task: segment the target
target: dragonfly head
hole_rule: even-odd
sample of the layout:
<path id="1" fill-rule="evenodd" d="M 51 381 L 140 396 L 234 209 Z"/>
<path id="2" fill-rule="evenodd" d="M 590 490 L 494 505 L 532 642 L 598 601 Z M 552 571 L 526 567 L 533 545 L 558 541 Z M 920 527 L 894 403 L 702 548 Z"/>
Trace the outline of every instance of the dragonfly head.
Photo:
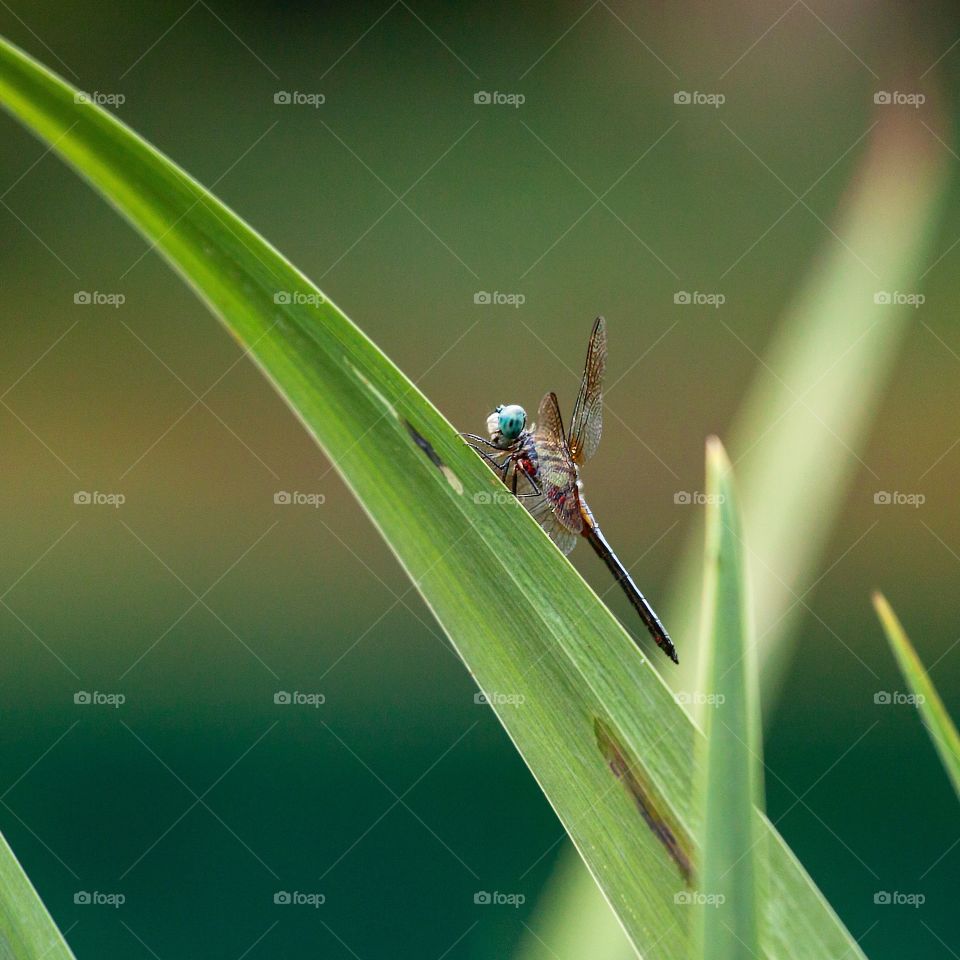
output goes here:
<path id="1" fill-rule="evenodd" d="M 487 420 L 487 427 L 492 439 L 498 436 L 507 441 L 512 441 L 517 439 L 526 425 L 526 412 L 521 406 L 514 404 L 500 405 L 490 414 Z"/>

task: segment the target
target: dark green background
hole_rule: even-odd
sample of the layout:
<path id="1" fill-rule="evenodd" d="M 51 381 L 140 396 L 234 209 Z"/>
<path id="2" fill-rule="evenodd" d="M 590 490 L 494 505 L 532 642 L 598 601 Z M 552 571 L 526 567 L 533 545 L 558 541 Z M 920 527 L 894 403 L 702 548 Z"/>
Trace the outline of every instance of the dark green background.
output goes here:
<path id="1" fill-rule="evenodd" d="M 4 671 L 0 675 L 0 826 L 80 957 L 505 957 L 518 939 L 556 858 L 561 830 L 538 789 L 371 525 L 283 403 L 176 277 L 112 211 L 17 125 L 3 119 L 0 163 L 3 348 L 0 352 L 0 587 Z M 318 283 L 463 429 L 478 429 L 494 402 L 534 403 L 550 387 L 570 406 L 591 317 L 609 317 L 613 389 L 604 443 L 587 476 L 594 507 L 618 551 L 635 567 L 650 597 L 665 596 L 694 509 L 673 504 L 675 490 L 701 490 L 703 437 L 726 430 L 759 364 L 708 308 L 675 308 L 676 289 L 724 292 L 723 320 L 758 354 L 831 236 L 809 211 L 797 206 L 722 281 L 718 278 L 794 200 L 722 124 L 721 119 L 800 193 L 868 128 L 876 89 L 922 90 L 956 112 L 960 46 L 920 77 L 960 34 L 950 9 L 926 8 L 923 21 L 895 4 L 408 5 L 35 3 L 0 6 L 0 31 L 85 90 L 124 94 L 120 116 L 226 201 Z M 824 557 L 782 697 L 767 713 L 768 812 L 871 958 L 957 956 L 960 837 L 956 800 L 912 709 L 874 707 L 874 691 L 904 689 L 868 606 L 871 587 L 886 589 L 956 714 L 960 562 L 957 296 L 958 245 L 927 274 L 915 319 L 862 457 L 887 488 L 924 493 L 923 509 L 878 510 L 871 499 L 878 482 L 861 468 Z M 839 162 L 806 199 L 820 217 L 832 223 L 866 145 Z M 932 264 L 960 235 L 956 190 L 950 190 L 928 258 Z M 676 89 L 724 92 L 723 111 L 674 106 Z M 523 892 L 522 910 L 474 906 L 475 890 Z M 322 909 L 273 905 L 275 890 L 323 892 Z M 274 705 L 275 690 L 322 691 L 323 708 Z M 922 908 L 873 906 L 878 889 L 923 893 Z M 73 505 L 76 490 L 124 493 L 122 509 Z M 321 509 L 274 505 L 275 490 L 324 493 Z M 76 890 L 124 893 L 122 909 L 74 905 Z M 123 692 L 122 708 L 74 705 L 75 690 Z M 321 108 L 274 105 L 278 89 L 325 94 Z M 523 107 L 473 105 L 477 89 L 524 94 Z M 123 307 L 73 305 L 78 289 L 124 294 Z M 524 294 L 523 307 L 474 305 L 476 290 Z M 575 562 L 592 584 L 607 588 L 604 568 L 579 550 Z M 663 139 L 596 206 L 590 206 L 662 135 Z M 838 646 L 825 622 L 881 679 Z M 567 959 L 562 942 L 542 954 Z"/>

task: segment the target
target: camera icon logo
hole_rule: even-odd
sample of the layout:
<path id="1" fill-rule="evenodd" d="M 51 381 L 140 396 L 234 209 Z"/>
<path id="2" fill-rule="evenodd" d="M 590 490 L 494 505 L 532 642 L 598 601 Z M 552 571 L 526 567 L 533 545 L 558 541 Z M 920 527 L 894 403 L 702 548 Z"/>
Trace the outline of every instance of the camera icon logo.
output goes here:
<path id="1" fill-rule="evenodd" d="M 890 493 L 886 491 L 878 491 L 874 493 L 874 503 L 878 505 L 886 505 L 892 503 L 892 497 Z"/>
<path id="2" fill-rule="evenodd" d="M 88 905 L 92 902 L 91 894 L 85 891 L 78 891 L 74 893 L 73 900 L 74 904 L 84 905 Z"/>
<path id="3" fill-rule="evenodd" d="M 274 704 L 286 705 L 292 703 L 292 695 L 286 691 L 277 691 L 274 695 Z"/>
<path id="4" fill-rule="evenodd" d="M 93 501 L 90 493 L 86 491 L 78 491 L 73 494 L 73 503 L 79 505 L 88 505 Z"/>
<path id="5" fill-rule="evenodd" d="M 674 495 L 674 503 L 680 505 L 685 505 L 690 504 L 692 499 L 690 493 L 686 491 L 677 491 Z"/>
<path id="6" fill-rule="evenodd" d="M 481 905 L 488 905 L 493 901 L 490 893 L 486 891 L 479 891 L 474 894 L 473 900 L 474 904 Z"/>
<path id="7" fill-rule="evenodd" d="M 888 905 L 893 901 L 890 893 L 886 891 L 879 891 L 874 893 L 873 902 L 877 905 Z"/>
<path id="8" fill-rule="evenodd" d="M 674 93 L 673 102 L 676 104 L 686 105 L 692 103 L 692 98 L 690 93 L 686 91 L 678 91 Z"/>
<path id="9" fill-rule="evenodd" d="M 879 91 L 874 94 L 873 100 L 876 105 L 888 105 L 892 103 L 892 96 L 890 92 L 886 91 Z"/>
<path id="10" fill-rule="evenodd" d="M 274 293 L 273 300 L 274 303 L 280 305 L 289 305 L 292 301 L 290 292 L 286 291 L 278 291 Z"/>
<path id="11" fill-rule="evenodd" d="M 92 303 L 92 295 L 87 291 L 76 291 L 73 296 L 73 303 L 79 305 L 86 305 Z"/>
<path id="12" fill-rule="evenodd" d="M 877 291 L 874 295 L 874 303 L 877 305 L 890 305 L 892 302 L 892 297 L 890 293 L 886 291 Z"/>
<path id="13" fill-rule="evenodd" d="M 886 691 L 879 691 L 874 694 L 874 703 L 877 705 L 887 705 L 892 703 L 892 697 L 890 693 Z"/>
<path id="14" fill-rule="evenodd" d="M 73 696 L 73 702 L 76 704 L 83 705 L 90 704 L 92 700 L 91 694 L 87 691 L 76 691 Z"/>
<path id="15" fill-rule="evenodd" d="M 273 100 L 274 103 L 283 105 L 292 103 L 292 97 L 289 91 L 278 91 L 274 93 Z"/>
<path id="16" fill-rule="evenodd" d="M 681 305 L 688 305 L 693 301 L 690 293 L 686 291 L 679 291 L 674 294 L 673 300 L 674 304 Z"/>
<path id="17" fill-rule="evenodd" d="M 491 294 L 486 291 L 476 291 L 473 296 L 473 303 L 479 305 L 488 305 L 492 302 Z"/>
<path id="18" fill-rule="evenodd" d="M 474 93 L 473 98 L 473 102 L 476 104 L 487 105 L 492 102 L 492 97 L 490 93 L 486 91 L 479 91 Z"/>
<path id="19" fill-rule="evenodd" d="M 293 501 L 290 493 L 286 491 L 276 491 L 273 498 L 275 504 L 282 505 L 288 505 Z"/>
<path id="20" fill-rule="evenodd" d="M 284 905 L 289 904 L 292 902 L 291 894 L 286 891 L 276 891 L 273 896 L 273 900 L 274 904 Z"/>

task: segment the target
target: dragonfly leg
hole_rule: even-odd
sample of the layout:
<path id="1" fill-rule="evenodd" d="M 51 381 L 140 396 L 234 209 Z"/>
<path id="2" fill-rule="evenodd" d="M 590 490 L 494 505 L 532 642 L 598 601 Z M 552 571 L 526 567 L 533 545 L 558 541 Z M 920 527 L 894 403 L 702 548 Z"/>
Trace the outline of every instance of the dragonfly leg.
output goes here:
<path id="1" fill-rule="evenodd" d="M 510 466 L 515 459 L 512 454 L 488 440 L 477 435 L 462 432 L 460 436 L 470 441 L 475 441 L 467 444 L 493 467 L 501 476 L 502 481 L 506 484 Z M 512 494 L 519 499 L 538 497 L 542 495 L 541 487 L 533 477 L 524 470 L 523 474 L 534 491 L 530 493 L 518 493 L 518 481 L 519 469 L 515 469 L 510 485 Z M 495 457 L 479 447 L 476 442 L 481 443 L 490 448 L 506 455 L 502 462 L 498 462 Z"/>
<path id="2" fill-rule="evenodd" d="M 502 477 L 505 483 L 506 473 L 511 461 L 509 454 L 503 462 L 498 462 L 494 457 L 483 450 L 477 447 L 473 444 L 467 444 L 473 449 L 484 459 L 498 472 L 502 473 Z"/>
<path id="3" fill-rule="evenodd" d="M 513 486 L 513 494 L 519 499 L 543 496 L 541 488 L 534 478 L 525 472 L 524 474 L 527 480 L 533 488 L 533 492 L 531 493 L 521 494 L 517 493 L 516 484 L 516 478 L 517 474 L 515 471 Z"/>
<path id="4" fill-rule="evenodd" d="M 504 449 L 498 446 L 488 439 L 480 436 L 469 433 L 461 433 L 460 436 L 465 439 L 476 442 L 468 444 L 476 449 L 475 443 L 478 442 L 488 447 L 502 452 Z"/>

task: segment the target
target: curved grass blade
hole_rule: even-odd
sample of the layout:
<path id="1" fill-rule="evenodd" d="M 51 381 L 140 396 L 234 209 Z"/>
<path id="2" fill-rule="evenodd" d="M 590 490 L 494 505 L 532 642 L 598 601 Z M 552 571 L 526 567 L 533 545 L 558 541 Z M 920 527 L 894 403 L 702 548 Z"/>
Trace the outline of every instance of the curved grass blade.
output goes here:
<path id="1" fill-rule="evenodd" d="M 533 917 L 524 924 L 524 934 L 512 955 L 513 960 L 579 960 L 579 958 L 633 960 L 636 954 L 589 873 L 585 870 L 579 857 L 564 854 L 552 871 L 549 887 L 539 899 Z"/>
<path id="2" fill-rule="evenodd" d="M 690 861 L 697 814 L 690 795 L 696 730 L 632 640 L 518 502 L 498 496 L 499 482 L 413 384 L 302 274 L 217 199 L 124 125 L 10 44 L 0 41 L 0 103 L 49 144 L 114 204 L 177 270 L 252 357 L 331 459 L 398 559 L 483 689 L 521 695 L 523 708 L 491 702 L 637 949 L 663 960 L 687 960 L 690 947 L 689 914 L 673 897 L 686 883 L 682 857 Z M 771 827 L 775 879 L 765 911 L 773 921 L 769 955 L 818 960 L 825 956 L 863 956 Z"/>
<path id="3" fill-rule="evenodd" d="M 856 470 L 868 472 L 879 485 L 879 477 L 861 457 L 866 436 L 899 349 L 918 312 L 889 302 L 895 291 L 916 291 L 921 281 L 925 254 L 942 210 L 950 157 L 924 127 L 888 111 L 880 111 L 864 142 L 870 145 L 849 189 L 840 220 L 761 358 L 731 324 L 726 326 L 732 341 L 756 356 L 758 373 L 737 413 L 728 444 L 742 494 L 743 523 L 751 553 L 748 559 L 765 696 L 774 696 L 791 652 L 795 621 L 805 611 L 806 593 L 815 585 L 814 572 Z M 666 609 L 685 652 L 698 634 L 699 611 L 688 601 L 700 578 L 701 531 L 692 531 L 674 593 Z M 692 651 L 683 658 L 682 674 L 671 678 L 680 690 L 696 675 Z M 944 124 L 937 112 L 929 119 L 935 128 Z M 843 656 L 855 656 L 838 638 Z"/>
<path id="4" fill-rule="evenodd" d="M 28 960 L 74 960 L 74 956 L 9 846 L 4 838 L 0 835 L 0 956 Z"/>
<path id="5" fill-rule="evenodd" d="M 804 594 L 845 494 L 886 377 L 911 320 L 911 311 L 873 302 L 878 291 L 917 289 L 921 260 L 937 221 L 946 180 L 946 158 L 922 129 L 886 111 L 870 135 L 870 150 L 852 182 L 844 215 L 788 313 L 772 345 L 758 360 L 761 369 L 736 416 L 732 433 L 744 514 L 750 529 L 752 594 L 755 604 L 759 647 L 764 664 L 761 679 L 765 697 L 774 698 L 789 655 L 798 615 L 803 610 Z M 693 529 L 669 598 L 667 619 L 684 651 L 680 671 L 666 674 L 673 687 L 689 691 L 698 674 L 696 644 L 701 612 L 689 599 L 697 593 L 701 574 L 703 530 Z M 549 896 L 570 899 L 570 910 L 596 910 L 594 899 L 575 905 L 573 891 L 564 893 L 550 881 Z M 615 949 L 608 955 L 595 953 L 596 960 L 622 960 L 623 952 Z M 853 249 L 878 277 L 850 259 Z M 572 868 L 561 871 L 564 878 L 573 875 Z"/>
<path id="6" fill-rule="evenodd" d="M 873 596 L 873 603 L 901 672 L 917 700 L 917 708 L 957 794 L 960 799 L 960 737 L 934 685 L 896 615 L 883 595 L 877 591 Z"/>
<path id="7" fill-rule="evenodd" d="M 731 466 L 719 440 L 711 438 L 707 446 L 707 504 L 704 597 L 703 667 L 701 724 L 705 738 L 701 744 L 702 864 L 698 881 L 700 929 L 697 956 L 703 960 L 733 960 L 762 955 L 758 883 L 764 860 L 761 854 L 761 828 L 757 811 L 763 807 L 761 743 L 755 646 L 747 593 L 745 557 Z"/>

